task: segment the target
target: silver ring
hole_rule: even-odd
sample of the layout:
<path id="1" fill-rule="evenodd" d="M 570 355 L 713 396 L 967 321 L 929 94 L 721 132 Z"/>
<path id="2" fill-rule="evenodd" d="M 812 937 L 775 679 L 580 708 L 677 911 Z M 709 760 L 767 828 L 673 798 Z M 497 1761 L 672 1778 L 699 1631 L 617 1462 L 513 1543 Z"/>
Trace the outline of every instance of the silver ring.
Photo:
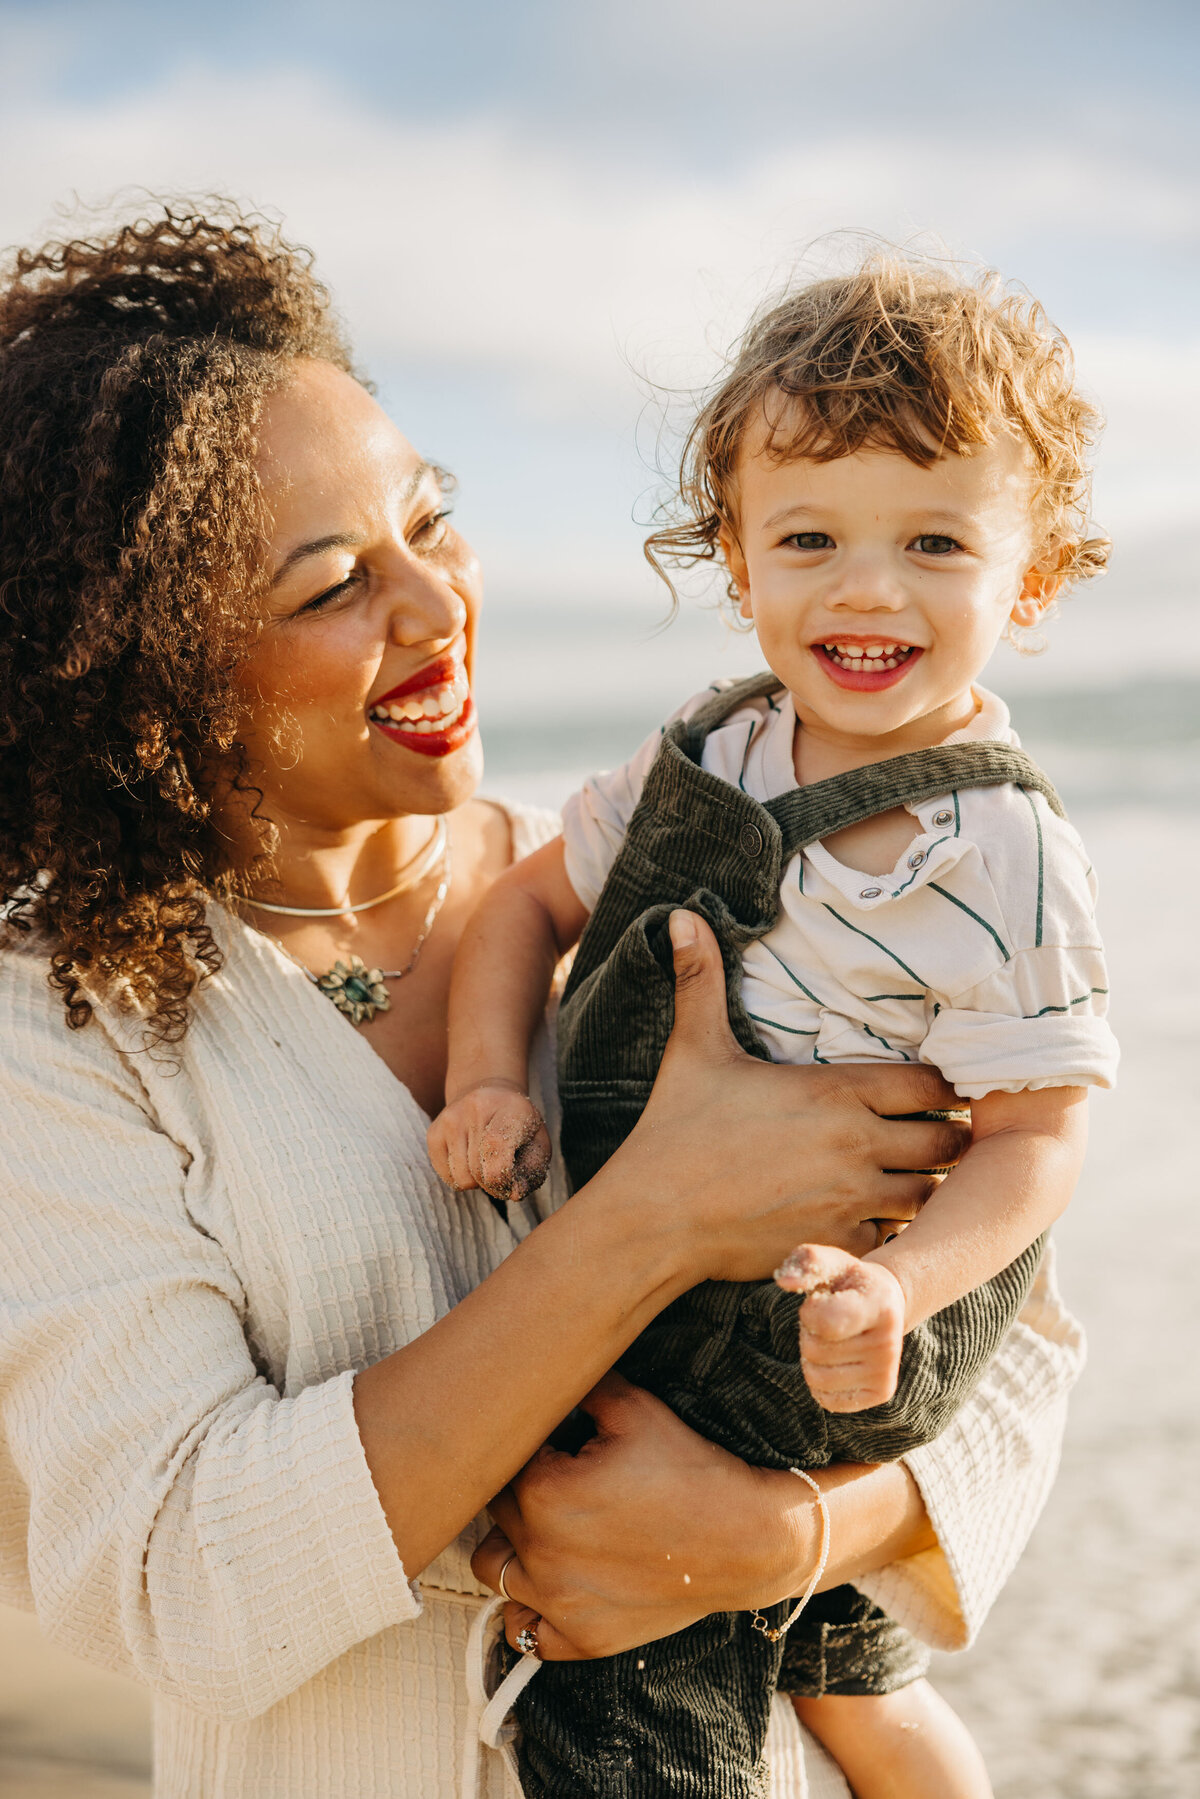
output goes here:
<path id="1" fill-rule="evenodd" d="M 534 1628 L 530 1626 L 525 1626 L 516 1634 L 515 1645 L 523 1655 L 538 1654 L 539 1650 L 538 1639 Z"/>
<path id="2" fill-rule="evenodd" d="M 512 1550 L 501 1566 L 497 1581 L 498 1591 L 506 1601 L 515 1602 L 506 1584 L 506 1575 L 508 1567 L 516 1558 L 517 1552 Z"/>

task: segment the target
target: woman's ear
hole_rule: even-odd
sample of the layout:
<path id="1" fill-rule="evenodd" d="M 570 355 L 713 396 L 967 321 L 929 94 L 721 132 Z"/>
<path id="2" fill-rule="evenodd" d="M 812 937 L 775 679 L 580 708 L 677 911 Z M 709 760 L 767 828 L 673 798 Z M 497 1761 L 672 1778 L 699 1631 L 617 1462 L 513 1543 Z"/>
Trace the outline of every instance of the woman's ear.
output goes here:
<path id="1" fill-rule="evenodd" d="M 744 555 L 739 544 L 727 527 L 722 526 L 719 535 L 719 546 L 729 572 L 731 587 L 737 590 L 740 617 L 748 620 L 753 618 L 748 571 Z"/>

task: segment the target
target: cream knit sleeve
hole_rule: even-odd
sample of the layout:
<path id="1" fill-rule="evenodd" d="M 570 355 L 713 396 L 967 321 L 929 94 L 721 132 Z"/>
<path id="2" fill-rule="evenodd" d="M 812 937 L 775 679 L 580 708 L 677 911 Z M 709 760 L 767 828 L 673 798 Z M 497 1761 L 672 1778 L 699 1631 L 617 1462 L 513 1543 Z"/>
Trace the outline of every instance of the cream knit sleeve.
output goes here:
<path id="1" fill-rule="evenodd" d="M 138 1677 L 157 1693 L 225 1719 L 254 1718 L 355 1644 L 419 1612 L 388 1531 L 354 1425 L 349 1372 L 285 1399 L 257 1372 L 242 1324 L 240 1283 L 223 1248 L 188 1218 L 185 1152 L 160 1129 L 136 1073 L 96 1021 L 69 1032 L 38 957 L 10 952 L 0 964 L 0 1242 L 0 1597 L 35 1608 L 47 1633 L 68 1650 Z"/>
<path id="2" fill-rule="evenodd" d="M 939 1546 L 854 1582 L 871 1599 L 935 1649 L 956 1650 L 969 1647 L 1023 1551 L 1048 1496 L 1057 1472 L 1069 1393 L 1084 1365 L 1084 1337 L 1080 1326 L 1063 1305 L 1056 1283 L 1051 1241 L 1023 1311 L 975 1391 L 942 1435 L 904 1459 L 921 1489 Z"/>

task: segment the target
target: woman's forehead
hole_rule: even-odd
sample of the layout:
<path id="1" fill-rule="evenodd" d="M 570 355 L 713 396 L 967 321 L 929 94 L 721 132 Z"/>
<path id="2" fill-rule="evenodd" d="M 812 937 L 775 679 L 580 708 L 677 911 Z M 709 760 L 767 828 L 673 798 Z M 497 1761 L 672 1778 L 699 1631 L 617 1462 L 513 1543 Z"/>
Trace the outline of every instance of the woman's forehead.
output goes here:
<path id="1" fill-rule="evenodd" d="M 266 396 L 259 424 L 258 470 L 265 497 L 277 531 L 286 532 L 294 514 L 309 515 L 314 507 L 331 516 L 344 510 L 374 513 L 393 504 L 401 492 L 409 494 L 425 466 L 422 458 L 369 393 L 350 376 L 326 362 L 297 361 L 282 384 Z"/>

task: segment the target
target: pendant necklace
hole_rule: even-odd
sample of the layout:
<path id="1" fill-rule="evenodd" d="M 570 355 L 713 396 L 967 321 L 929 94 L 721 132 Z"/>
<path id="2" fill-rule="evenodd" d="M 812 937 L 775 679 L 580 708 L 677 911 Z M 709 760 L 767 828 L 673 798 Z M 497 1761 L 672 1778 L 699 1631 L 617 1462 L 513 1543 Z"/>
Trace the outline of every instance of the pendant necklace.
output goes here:
<path id="1" fill-rule="evenodd" d="M 299 916 L 341 916 L 369 909 L 415 885 L 436 864 L 441 863 L 441 877 L 406 965 L 396 969 L 370 968 L 355 954 L 336 960 L 324 974 L 316 974 L 270 933 L 262 933 L 281 950 L 354 1026 L 369 1024 L 378 1013 L 390 1010 L 391 1001 L 386 982 L 402 980 L 414 971 L 451 886 L 452 861 L 448 834 L 444 819 L 440 819 L 432 841 L 409 866 L 405 879 L 389 892 L 359 905 L 330 908 L 297 908 L 246 900 L 241 903 L 267 910 Z"/>

